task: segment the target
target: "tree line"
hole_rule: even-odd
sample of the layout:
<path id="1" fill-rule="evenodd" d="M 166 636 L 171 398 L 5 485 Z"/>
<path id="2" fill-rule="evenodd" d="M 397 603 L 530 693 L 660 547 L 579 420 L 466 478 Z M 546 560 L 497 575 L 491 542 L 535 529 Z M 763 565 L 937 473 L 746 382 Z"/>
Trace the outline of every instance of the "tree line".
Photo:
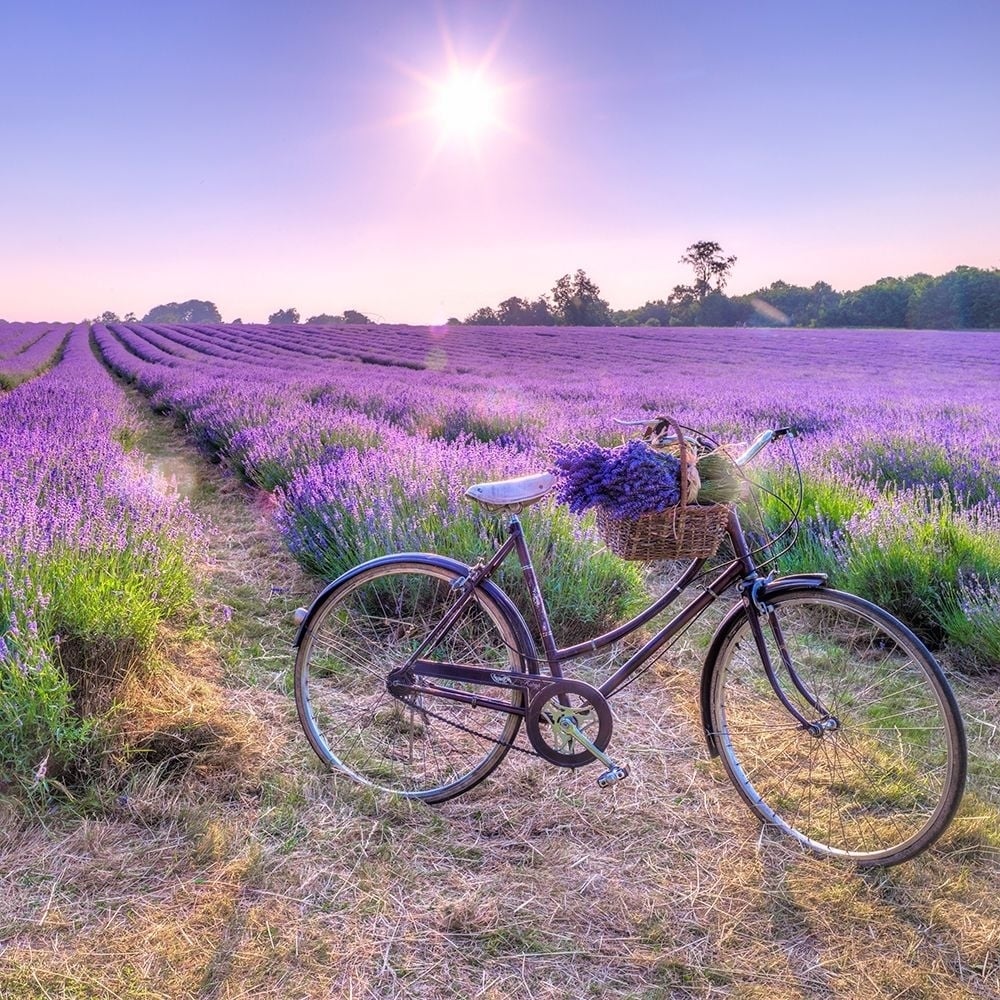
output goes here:
<path id="1" fill-rule="evenodd" d="M 91 320 L 86 318 L 83 322 L 136 322 L 166 324 L 223 323 L 217 304 L 209 300 L 192 299 L 181 303 L 173 302 L 154 306 L 139 321 L 134 313 L 130 312 L 121 317 L 109 310 Z M 346 323 L 351 324 L 371 324 L 369 317 L 356 310 L 348 309 L 342 314 L 320 314 L 308 318 L 305 323 L 318 325 Z M 300 312 L 296 308 L 278 309 L 268 317 L 268 325 L 297 324 L 301 322 Z M 242 325 L 242 318 L 234 318 L 230 324 Z"/>
<path id="2" fill-rule="evenodd" d="M 950 330 L 955 329 L 1000 329 L 1000 270 L 960 266 L 937 277 L 920 272 L 907 277 L 886 277 L 854 291 L 839 293 L 823 281 L 806 288 L 779 281 L 750 295 L 734 300 L 735 308 L 746 316 L 744 322 L 760 325 L 789 325 L 807 327 L 858 327 Z"/>
<path id="3" fill-rule="evenodd" d="M 637 308 L 613 310 L 601 297 L 599 286 L 582 271 L 559 278 L 550 295 L 531 300 L 511 296 L 494 307 L 481 307 L 463 321 L 471 325 L 766 326 L 946 329 L 1000 329 L 1000 270 L 961 266 L 937 277 L 922 272 L 906 277 L 885 277 L 854 291 L 839 292 L 822 280 L 806 288 L 779 280 L 746 295 L 726 296 L 725 288 L 737 257 L 726 254 L 715 241 L 701 241 L 688 247 L 680 259 L 694 270 L 692 284 L 675 286 L 666 298 L 649 301 Z"/>
<path id="4" fill-rule="evenodd" d="M 906 277 L 886 277 L 853 291 L 840 292 L 821 280 L 809 287 L 792 285 L 780 280 L 746 295 L 726 296 L 725 289 L 737 259 L 714 241 L 700 241 L 689 246 L 679 260 L 692 268 L 692 283 L 676 285 L 667 296 L 631 309 L 612 309 L 595 282 L 581 269 L 559 278 L 549 292 L 532 299 L 512 295 L 494 306 L 482 306 L 462 320 L 451 316 L 448 325 L 517 326 L 772 326 L 948 329 L 1000 329 L 1000 270 L 961 266 L 937 277 L 922 272 Z M 193 299 L 183 302 L 155 306 L 141 320 L 148 323 L 222 323 L 220 312 L 213 302 Z M 343 314 L 321 314 L 307 318 L 306 324 L 370 324 L 368 315 L 348 308 Z M 270 325 L 300 324 L 301 318 L 297 308 L 278 309 L 267 318 Z M 102 322 L 119 321 L 118 315 L 109 311 L 96 318 Z M 135 315 L 127 312 L 123 321 L 136 321 Z"/>

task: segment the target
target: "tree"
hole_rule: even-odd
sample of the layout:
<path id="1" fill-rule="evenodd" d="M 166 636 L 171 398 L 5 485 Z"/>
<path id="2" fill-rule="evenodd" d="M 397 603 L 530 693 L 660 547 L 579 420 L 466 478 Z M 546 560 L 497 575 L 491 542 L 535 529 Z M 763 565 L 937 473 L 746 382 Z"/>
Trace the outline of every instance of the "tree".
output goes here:
<path id="1" fill-rule="evenodd" d="M 203 323 L 221 323 L 221 314 L 213 302 L 205 300 L 196 300 L 192 299 L 181 303 L 172 302 L 154 307 L 144 316 L 142 322 L 147 323 L 180 323 L 184 324 Z"/>
<path id="2" fill-rule="evenodd" d="M 527 325 L 526 317 L 529 307 L 528 302 L 520 297 L 514 296 L 500 302 L 496 310 L 497 320 L 500 325 L 510 326 Z"/>
<path id="3" fill-rule="evenodd" d="M 840 324 L 853 327 L 878 328 L 901 328 L 906 326 L 909 303 L 913 290 L 905 280 L 892 277 L 886 277 L 843 296 L 837 317 Z"/>
<path id="4" fill-rule="evenodd" d="M 134 312 L 128 311 L 123 318 L 123 321 L 127 323 L 132 323 L 137 322 L 137 318 Z"/>
<path id="5" fill-rule="evenodd" d="M 720 245 L 713 241 L 700 241 L 689 246 L 679 262 L 692 265 L 695 273 L 695 282 L 693 286 L 677 286 L 674 291 L 689 290 L 700 303 L 712 292 L 722 292 L 727 284 L 729 274 L 737 260 L 736 256 L 725 256 Z"/>
<path id="6" fill-rule="evenodd" d="M 490 307 L 481 307 L 465 319 L 464 323 L 467 325 L 492 326 L 498 325 L 498 318 L 496 312 Z"/>
<path id="7" fill-rule="evenodd" d="M 590 326 L 611 325 L 611 311 L 608 303 L 600 297 L 600 289 L 586 274 L 582 269 L 578 269 L 573 277 L 567 274 L 559 278 L 552 290 L 554 316 L 560 324 L 575 326 Z"/>
<path id="8" fill-rule="evenodd" d="M 745 325 L 754 311 L 752 306 L 743 300 L 736 298 L 730 298 L 719 292 L 712 292 L 699 304 L 694 325 L 720 327 Z"/>
<path id="9" fill-rule="evenodd" d="M 658 326 L 666 326 L 670 324 L 671 316 L 670 306 L 662 300 L 646 301 L 643 306 L 637 308 L 613 311 L 612 317 L 614 324 L 618 326 L 635 326 L 639 325 Z"/>
<path id="10" fill-rule="evenodd" d="M 268 325 L 275 325 L 298 324 L 300 321 L 300 315 L 297 309 L 291 308 L 277 310 L 268 317 Z"/>
<path id="11" fill-rule="evenodd" d="M 829 318 L 838 310 L 842 297 L 841 293 L 833 289 L 829 282 L 817 281 L 810 289 L 809 313 L 802 325 L 821 326 L 830 325 Z"/>
<path id="12" fill-rule="evenodd" d="M 509 326 L 548 325 L 554 325 L 555 319 L 552 314 L 550 306 L 545 296 L 541 296 L 533 302 L 514 296 L 505 300 L 498 305 L 496 312 L 499 324 Z"/>
<path id="13" fill-rule="evenodd" d="M 98 319 L 98 322 L 105 324 L 115 322 L 120 322 L 118 315 L 112 311 L 104 311 Z"/>
<path id="14" fill-rule="evenodd" d="M 344 318 L 339 315 L 325 314 L 325 313 L 309 317 L 306 322 L 309 325 L 330 325 L 342 323 Z"/>
<path id="15" fill-rule="evenodd" d="M 752 308 L 755 314 L 750 316 L 751 322 L 768 326 L 783 325 L 801 327 L 826 325 L 831 321 L 836 322 L 842 296 L 827 283 L 819 281 L 810 288 L 791 285 L 779 279 L 765 288 L 760 289 L 743 298 Z"/>
<path id="16" fill-rule="evenodd" d="M 1000 269 L 987 270 L 963 265 L 946 274 L 923 283 L 914 294 L 909 315 L 911 325 L 918 328 L 933 329 L 1000 329 Z"/>
<path id="17" fill-rule="evenodd" d="M 554 326 L 557 321 L 552 311 L 551 305 L 546 296 L 543 295 L 528 304 L 525 316 L 524 325 L 545 326 Z"/>
<path id="18" fill-rule="evenodd" d="M 350 324 L 369 324 L 371 321 L 368 316 L 356 310 L 350 309 L 345 309 L 343 316 L 343 322 Z"/>
<path id="19" fill-rule="evenodd" d="M 676 285 L 668 297 L 667 303 L 670 317 L 669 322 L 671 326 L 684 326 L 697 325 L 697 317 L 700 301 L 693 286 Z"/>
<path id="20" fill-rule="evenodd" d="M 476 325 L 531 326 L 550 326 L 555 324 L 556 320 L 552 313 L 550 304 L 543 294 L 532 302 L 518 296 L 512 296 L 500 303 L 495 310 L 488 307 L 479 310 L 465 322 L 471 322 L 474 316 Z"/>

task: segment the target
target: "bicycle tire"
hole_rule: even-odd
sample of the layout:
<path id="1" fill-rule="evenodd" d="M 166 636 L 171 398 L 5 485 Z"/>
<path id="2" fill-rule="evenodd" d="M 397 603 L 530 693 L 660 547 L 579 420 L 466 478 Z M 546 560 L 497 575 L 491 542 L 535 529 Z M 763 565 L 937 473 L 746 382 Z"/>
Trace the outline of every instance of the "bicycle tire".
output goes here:
<path id="1" fill-rule="evenodd" d="M 745 609 L 723 624 L 714 659 L 707 663 L 712 735 L 726 771 L 744 800 L 764 823 L 780 829 L 817 854 L 850 860 L 862 867 L 894 865 L 910 859 L 931 845 L 949 825 L 961 800 L 968 763 L 964 730 L 955 697 L 933 656 L 912 632 L 881 608 L 854 595 L 818 588 L 797 588 L 765 598 L 773 607 L 790 658 L 806 687 L 832 715 L 837 727 L 812 736 L 782 705 L 766 677 Z M 809 720 L 823 718 L 792 685 L 766 618 L 760 620 L 781 690 Z"/>
<path id="2" fill-rule="evenodd" d="M 503 759 L 517 735 L 522 716 L 434 697 L 408 705 L 390 694 L 385 681 L 390 670 L 404 663 L 458 595 L 452 585 L 464 576 L 450 561 L 427 557 L 379 559 L 355 568 L 326 590 L 308 617 L 300 639 L 294 674 L 295 700 L 300 722 L 311 746 L 325 765 L 357 782 L 387 792 L 431 802 L 444 801 L 469 790 L 487 776 Z M 522 673 L 530 657 L 511 614 L 482 587 L 443 640 L 428 657 Z M 461 690 L 476 690 L 523 708 L 524 696 L 520 689 L 451 684 Z"/>

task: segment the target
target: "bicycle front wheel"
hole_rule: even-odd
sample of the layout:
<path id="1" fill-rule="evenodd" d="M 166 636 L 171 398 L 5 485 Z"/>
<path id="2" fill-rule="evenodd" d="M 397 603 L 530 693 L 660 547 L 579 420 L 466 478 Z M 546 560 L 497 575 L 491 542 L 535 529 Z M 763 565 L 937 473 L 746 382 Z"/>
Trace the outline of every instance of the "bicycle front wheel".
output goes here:
<path id="1" fill-rule="evenodd" d="M 774 606 L 777 632 L 763 616 L 760 621 L 781 692 L 813 726 L 804 728 L 780 701 L 766 676 L 746 612 L 733 620 L 710 669 L 712 727 L 725 770 L 756 815 L 819 854 L 849 859 L 862 866 L 898 864 L 925 849 L 946 829 L 961 800 L 966 770 L 966 743 L 956 701 L 936 661 L 920 641 L 897 620 L 868 601 L 835 591 L 810 589 L 789 591 L 766 599 Z"/>
<path id="2" fill-rule="evenodd" d="M 325 764 L 362 784 L 435 803 L 465 792 L 488 775 L 506 755 L 518 731 L 521 715 L 425 695 L 396 698 L 387 689 L 388 672 L 405 664 L 459 595 L 453 585 L 462 575 L 449 566 L 400 558 L 360 567 L 327 594 L 311 618 L 300 643 L 295 666 L 295 697 L 299 718 L 311 746 Z M 525 655 L 509 614 L 483 590 L 479 591 L 428 658 L 506 671 L 524 671 Z M 436 685 L 491 696 L 523 709 L 523 692 L 517 688 L 494 688 L 435 680 Z"/>

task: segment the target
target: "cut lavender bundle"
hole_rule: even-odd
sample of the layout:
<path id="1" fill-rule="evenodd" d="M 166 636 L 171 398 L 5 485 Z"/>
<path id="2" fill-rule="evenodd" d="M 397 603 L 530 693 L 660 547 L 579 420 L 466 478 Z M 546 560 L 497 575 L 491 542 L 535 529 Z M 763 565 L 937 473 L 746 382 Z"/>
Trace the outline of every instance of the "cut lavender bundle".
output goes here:
<path id="1" fill-rule="evenodd" d="M 614 519 L 633 519 L 646 514 L 659 513 L 679 503 L 680 497 L 679 479 L 680 463 L 675 456 L 656 453 L 641 441 L 633 441 L 615 448 L 605 448 L 592 443 L 558 444 L 553 447 L 554 462 L 553 470 L 559 479 L 556 496 L 576 514 L 601 506 Z"/>

